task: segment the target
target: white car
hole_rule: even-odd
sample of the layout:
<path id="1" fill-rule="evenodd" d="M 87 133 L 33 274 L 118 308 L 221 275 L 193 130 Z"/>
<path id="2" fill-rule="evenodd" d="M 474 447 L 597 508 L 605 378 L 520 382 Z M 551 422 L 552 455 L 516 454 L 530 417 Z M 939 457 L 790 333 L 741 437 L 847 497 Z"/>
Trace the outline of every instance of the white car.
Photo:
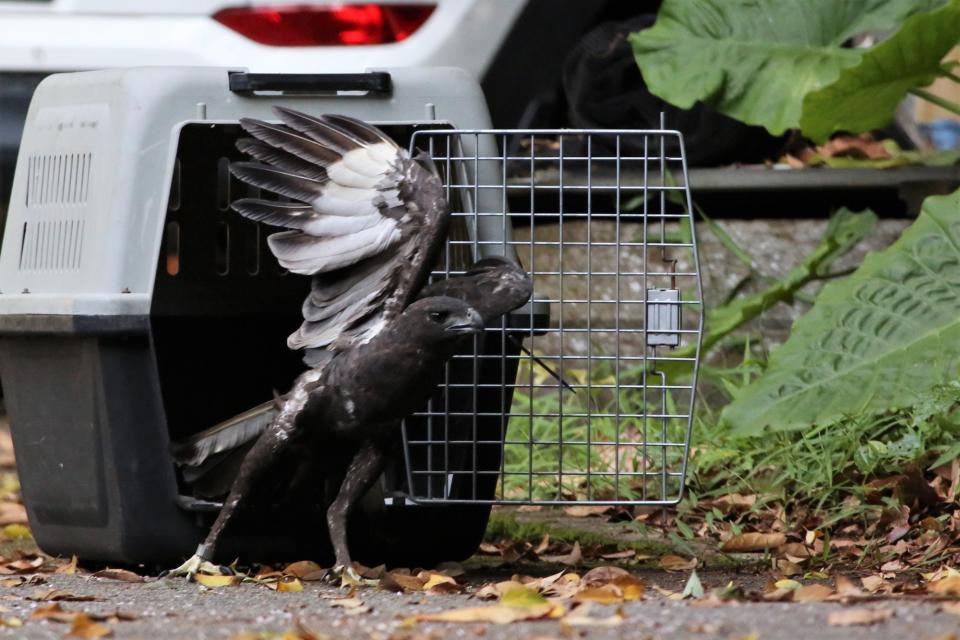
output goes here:
<path id="1" fill-rule="evenodd" d="M 597 20 L 606 17 L 617 3 L 612 0 L 385 0 L 352 3 L 348 0 L 175 0 L 0 0 L 0 216 L 4 212 L 26 111 L 35 86 L 49 73 L 116 67 L 162 65 L 197 65 L 245 68 L 259 73 L 345 73 L 385 67 L 416 66 L 452 66 L 464 68 L 482 80 L 495 126 L 514 127 L 547 95 L 558 96 L 560 68 L 566 52 Z"/>

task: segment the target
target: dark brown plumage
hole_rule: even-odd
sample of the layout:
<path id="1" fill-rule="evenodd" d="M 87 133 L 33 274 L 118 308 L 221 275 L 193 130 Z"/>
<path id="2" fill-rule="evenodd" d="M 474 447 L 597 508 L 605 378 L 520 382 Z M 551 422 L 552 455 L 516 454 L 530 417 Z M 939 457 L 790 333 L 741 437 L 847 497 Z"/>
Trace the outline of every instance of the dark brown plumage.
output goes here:
<path id="1" fill-rule="evenodd" d="M 332 478 L 336 492 L 326 514 L 339 572 L 352 572 L 345 525 L 350 509 L 381 472 L 400 421 L 422 406 L 433 392 L 450 357 L 466 335 L 477 333 L 503 314 L 524 304 L 531 295 L 531 279 L 513 263 L 498 257 L 481 260 L 464 276 L 424 286 L 446 237 L 448 209 L 440 180 L 430 162 L 412 158 L 377 129 L 346 116 L 311 116 L 278 107 L 282 125 L 243 119 L 240 123 L 255 139 L 239 141 L 238 147 L 261 162 L 234 163 L 233 173 L 244 182 L 302 201 L 289 203 L 255 199 L 236 200 L 232 207 L 249 219 L 289 229 L 269 236 L 268 243 L 283 267 L 312 278 L 311 292 L 303 305 L 304 324 L 287 340 L 289 348 L 305 350 L 309 368 L 277 403 L 266 403 L 209 430 L 174 444 L 174 456 L 199 494 L 229 493 L 207 539 L 177 573 L 194 573 L 213 557 L 217 539 L 247 495 L 281 459 L 296 458 L 298 464 L 308 464 L 334 443 L 352 456 L 343 477 Z M 223 463 L 243 457 L 240 465 Z"/>

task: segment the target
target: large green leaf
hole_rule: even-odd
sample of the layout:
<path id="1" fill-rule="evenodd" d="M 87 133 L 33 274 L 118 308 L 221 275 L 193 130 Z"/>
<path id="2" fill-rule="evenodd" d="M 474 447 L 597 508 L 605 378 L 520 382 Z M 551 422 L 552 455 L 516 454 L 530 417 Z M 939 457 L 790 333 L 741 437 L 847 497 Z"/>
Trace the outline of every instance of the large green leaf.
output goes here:
<path id="1" fill-rule="evenodd" d="M 723 420 L 739 435 L 759 434 L 767 425 L 777 429 L 799 428 L 813 424 L 828 425 L 848 415 L 879 412 L 907 407 L 932 388 L 956 379 L 960 365 L 960 191 L 948 196 L 931 197 L 925 200 L 920 217 L 886 250 L 869 255 L 853 276 L 825 286 L 811 311 L 796 321 L 788 341 L 772 353 L 767 370 L 741 393 L 723 412 Z"/>
<path id="2" fill-rule="evenodd" d="M 865 52 L 857 65 L 843 70 L 835 82 L 805 97 L 800 124 L 803 133 L 818 142 L 823 142 L 835 131 L 863 132 L 882 127 L 889 123 L 899 103 L 910 90 L 930 84 L 941 74 L 941 60 L 960 40 L 960 0 L 955 0 L 936 11 L 911 16 L 894 36 Z"/>
<path id="3" fill-rule="evenodd" d="M 833 83 L 844 69 L 858 64 L 862 50 L 840 48 L 846 40 L 865 31 L 892 28 L 907 16 L 942 4 L 944 0 L 664 0 L 654 26 L 630 36 L 638 65 L 651 92 L 676 106 L 687 109 L 700 100 L 728 115 L 751 124 L 762 125 L 775 135 L 799 124 L 804 95 Z"/>

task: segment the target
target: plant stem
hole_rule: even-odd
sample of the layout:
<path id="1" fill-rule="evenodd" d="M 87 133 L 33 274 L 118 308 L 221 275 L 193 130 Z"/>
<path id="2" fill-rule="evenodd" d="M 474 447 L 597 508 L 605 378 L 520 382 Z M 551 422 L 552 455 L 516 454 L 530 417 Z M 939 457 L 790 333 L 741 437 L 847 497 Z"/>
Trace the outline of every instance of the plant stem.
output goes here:
<path id="1" fill-rule="evenodd" d="M 955 114 L 960 115 L 960 105 L 957 104 L 935 95 L 925 90 L 917 88 L 909 90 L 909 93 L 947 110 Z"/>
<path id="2" fill-rule="evenodd" d="M 943 77 L 947 78 L 959 84 L 960 84 L 960 76 L 958 76 L 952 73 L 948 72 L 943 75 Z"/>

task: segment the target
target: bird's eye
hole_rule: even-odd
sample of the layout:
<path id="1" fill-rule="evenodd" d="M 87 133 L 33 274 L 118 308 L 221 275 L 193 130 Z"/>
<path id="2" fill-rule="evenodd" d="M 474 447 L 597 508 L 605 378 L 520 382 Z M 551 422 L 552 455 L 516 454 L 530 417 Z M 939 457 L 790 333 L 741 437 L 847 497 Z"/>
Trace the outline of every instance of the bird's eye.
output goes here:
<path id="1" fill-rule="evenodd" d="M 439 323 L 443 322 L 449 317 L 449 313 L 445 311 L 435 311 L 429 313 L 429 316 L 432 321 Z"/>

